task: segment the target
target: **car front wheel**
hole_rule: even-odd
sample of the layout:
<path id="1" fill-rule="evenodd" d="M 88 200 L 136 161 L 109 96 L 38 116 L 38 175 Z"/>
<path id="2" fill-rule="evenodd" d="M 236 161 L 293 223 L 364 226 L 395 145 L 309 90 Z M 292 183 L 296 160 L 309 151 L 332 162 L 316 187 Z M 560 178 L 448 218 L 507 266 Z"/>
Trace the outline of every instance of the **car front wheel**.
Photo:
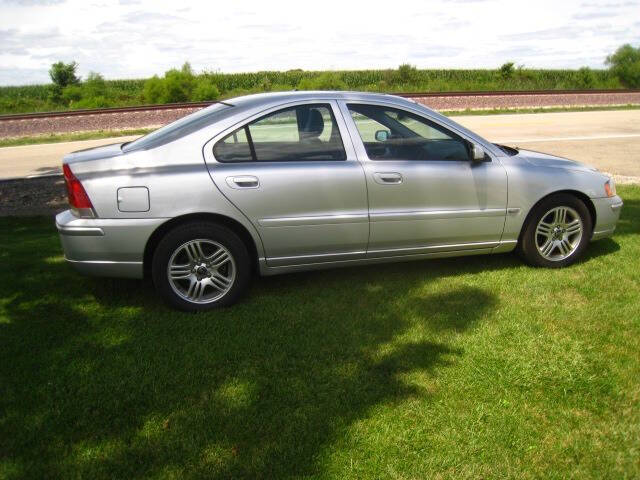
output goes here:
<path id="1" fill-rule="evenodd" d="M 182 225 L 168 232 L 158 245 L 153 256 L 152 274 L 155 286 L 162 297 L 172 306 L 184 311 L 196 312 L 233 304 L 246 289 L 250 276 L 250 266 L 249 257 L 245 245 L 235 233 L 225 227 L 212 223 L 199 222 Z"/>
<path id="2" fill-rule="evenodd" d="M 520 240 L 519 248 L 520 252 L 527 262 L 535 266 L 540 266 L 550 268 L 559 268 L 575 263 L 583 254 L 589 242 L 592 230 L 592 220 L 588 209 L 580 199 L 568 194 L 556 194 L 545 199 L 534 208 Z"/>

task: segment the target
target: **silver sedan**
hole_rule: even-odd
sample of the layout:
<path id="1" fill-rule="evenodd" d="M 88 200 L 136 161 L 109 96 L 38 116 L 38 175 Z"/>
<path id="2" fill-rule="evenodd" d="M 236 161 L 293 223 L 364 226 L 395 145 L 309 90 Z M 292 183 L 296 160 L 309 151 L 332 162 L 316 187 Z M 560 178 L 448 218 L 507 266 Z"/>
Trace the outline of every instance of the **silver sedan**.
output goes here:
<path id="1" fill-rule="evenodd" d="M 217 103 L 129 143 L 111 145 L 68 154 L 62 162 L 71 208 L 57 216 L 56 221 L 67 261 L 81 272 L 94 275 L 140 278 L 150 276 L 163 299 L 176 308 L 194 312 L 234 303 L 245 290 L 253 272 L 267 275 L 320 268 L 454 256 L 508 252 L 516 249 L 529 264 L 544 267 L 564 267 L 580 259 L 589 242 L 613 234 L 622 206 L 612 179 L 590 167 L 571 160 L 490 143 L 452 120 L 411 101 L 390 95 L 341 92 L 288 92 L 245 96 Z"/>

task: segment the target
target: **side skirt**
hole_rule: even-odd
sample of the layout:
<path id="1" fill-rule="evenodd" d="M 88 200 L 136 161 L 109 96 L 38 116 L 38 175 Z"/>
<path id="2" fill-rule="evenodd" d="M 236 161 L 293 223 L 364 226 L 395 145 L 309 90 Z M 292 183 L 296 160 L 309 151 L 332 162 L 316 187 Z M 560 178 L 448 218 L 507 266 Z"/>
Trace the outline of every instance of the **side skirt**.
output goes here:
<path id="1" fill-rule="evenodd" d="M 444 252 L 439 252 L 404 255 L 398 255 L 385 257 L 367 258 L 360 259 L 317 263 L 309 263 L 285 266 L 271 267 L 267 266 L 265 262 L 260 262 L 260 274 L 264 276 L 275 275 L 285 273 L 346 267 L 374 264 L 402 262 L 435 258 L 457 257 L 462 256 L 489 254 L 494 252 L 495 248 L 482 248 L 480 249 L 474 249 Z"/>

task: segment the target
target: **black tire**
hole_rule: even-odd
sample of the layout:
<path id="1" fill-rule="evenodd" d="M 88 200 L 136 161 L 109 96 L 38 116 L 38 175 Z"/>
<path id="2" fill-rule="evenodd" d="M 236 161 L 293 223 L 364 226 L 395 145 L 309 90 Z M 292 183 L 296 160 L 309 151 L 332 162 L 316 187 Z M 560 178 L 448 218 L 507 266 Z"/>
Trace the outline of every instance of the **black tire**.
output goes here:
<path id="1" fill-rule="evenodd" d="M 520 238 L 517 251 L 526 262 L 533 266 L 549 268 L 561 268 L 573 264 L 582 257 L 592 235 L 592 219 L 588 209 L 582 200 L 570 194 L 559 193 L 547 197 L 534 207 L 527 220 Z M 536 242 L 536 230 L 539 223 L 555 207 L 568 207 L 578 214 L 582 223 L 582 235 L 575 248 L 566 258 L 558 260 L 550 260 L 544 257 L 538 249 Z"/>
<path id="2" fill-rule="evenodd" d="M 183 311 L 192 312 L 205 311 L 234 304 L 246 290 L 251 276 L 251 268 L 249 255 L 246 247 L 242 240 L 230 229 L 212 222 L 193 222 L 180 225 L 167 233 L 160 241 L 154 253 L 152 263 L 152 277 L 156 289 L 166 303 L 173 307 Z M 198 303 L 190 301 L 177 293 L 168 277 L 169 262 L 176 251 L 188 242 L 199 239 L 216 243 L 223 247 L 230 253 L 235 274 L 234 279 L 226 292 L 219 298 L 207 303 Z M 188 284 L 189 280 L 185 278 L 184 282 Z M 214 289 L 210 285 L 209 290 Z M 206 287 L 202 287 L 203 292 Z"/>

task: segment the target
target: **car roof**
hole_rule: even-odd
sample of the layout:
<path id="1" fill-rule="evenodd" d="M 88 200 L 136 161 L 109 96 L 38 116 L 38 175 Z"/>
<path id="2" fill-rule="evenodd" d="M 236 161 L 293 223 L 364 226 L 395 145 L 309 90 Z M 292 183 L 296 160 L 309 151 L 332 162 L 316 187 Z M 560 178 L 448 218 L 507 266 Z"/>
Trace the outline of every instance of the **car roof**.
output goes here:
<path id="1" fill-rule="evenodd" d="M 363 101 L 379 101 L 395 103 L 402 105 L 415 105 L 415 102 L 398 96 L 382 93 L 361 92 L 353 91 L 283 91 L 281 92 L 274 92 L 254 94 L 232 98 L 224 101 L 226 103 L 243 108 L 250 108 L 277 103 L 283 103 L 299 101 L 317 100 L 325 100 L 329 99 L 340 100 Z"/>

